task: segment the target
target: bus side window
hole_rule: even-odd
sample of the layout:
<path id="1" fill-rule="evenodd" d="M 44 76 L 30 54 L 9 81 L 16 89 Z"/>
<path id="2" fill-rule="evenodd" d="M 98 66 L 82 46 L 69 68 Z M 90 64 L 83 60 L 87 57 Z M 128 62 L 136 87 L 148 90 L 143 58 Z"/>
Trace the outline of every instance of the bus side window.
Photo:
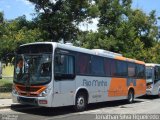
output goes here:
<path id="1" fill-rule="evenodd" d="M 127 76 L 128 72 L 127 67 L 127 63 L 123 61 L 117 61 L 116 64 L 117 62 L 116 75 L 116 76 L 123 77 Z"/>
<path id="2" fill-rule="evenodd" d="M 111 59 L 106 58 L 105 61 L 105 72 L 106 76 L 111 76 Z"/>
<path id="3" fill-rule="evenodd" d="M 111 63 L 110 61 L 111 67 L 111 76 L 116 76 L 116 60 L 111 59 Z"/>
<path id="4" fill-rule="evenodd" d="M 91 71 L 93 76 L 105 76 L 104 65 L 104 59 L 101 57 L 96 56 L 92 56 L 91 65 Z"/>
<path id="5" fill-rule="evenodd" d="M 55 59 L 55 68 L 54 66 L 55 79 L 74 79 L 75 75 L 75 60 L 74 56 L 68 55 L 60 55 L 60 54 L 56 56 Z"/>
<path id="6" fill-rule="evenodd" d="M 144 79 L 145 77 L 145 69 L 144 65 L 137 64 L 136 67 L 136 77 L 139 79 Z"/>
<path id="7" fill-rule="evenodd" d="M 133 63 L 128 63 L 128 76 L 131 77 L 135 77 L 136 75 L 136 70 L 135 72 L 136 67 L 135 69 L 135 64 Z"/>
<path id="8" fill-rule="evenodd" d="M 83 75 L 89 75 L 90 73 L 90 58 L 91 60 L 90 55 L 79 53 L 78 52 L 77 66 L 77 73 Z"/>
<path id="9" fill-rule="evenodd" d="M 159 67 L 155 67 L 155 73 L 154 71 L 155 75 L 155 81 L 158 81 L 160 78 L 160 68 Z"/>

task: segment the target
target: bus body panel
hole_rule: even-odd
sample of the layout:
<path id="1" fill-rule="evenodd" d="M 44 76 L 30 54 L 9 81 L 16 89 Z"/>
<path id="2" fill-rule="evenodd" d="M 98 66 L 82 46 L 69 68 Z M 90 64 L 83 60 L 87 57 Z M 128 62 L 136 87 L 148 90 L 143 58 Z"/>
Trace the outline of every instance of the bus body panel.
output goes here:
<path id="1" fill-rule="evenodd" d="M 54 89 L 53 87 L 54 91 L 54 96 L 53 103 L 53 107 L 62 106 L 73 105 L 74 103 L 74 93 L 76 89 L 75 86 L 75 80 L 61 80 L 59 81 L 54 81 Z"/>
<path id="2" fill-rule="evenodd" d="M 87 90 L 89 94 L 89 96 L 88 103 L 92 103 L 97 102 L 107 101 L 107 95 L 108 97 L 107 92 L 109 85 L 110 87 L 110 82 L 111 78 L 107 77 L 98 77 L 82 76 L 77 76 L 76 84 L 76 88 L 83 88 L 83 87 L 87 88 Z"/>
<path id="3" fill-rule="evenodd" d="M 160 91 L 160 81 L 157 82 L 150 85 L 151 87 L 150 89 L 148 85 L 147 87 L 146 92 L 147 95 L 159 95 Z"/>
<path id="4" fill-rule="evenodd" d="M 135 90 L 135 97 L 138 97 L 143 95 L 146 93 L 146 89 L 144 80 L 142 80 L 136 79 L 137 85 L 135 86 L 134 87 L 132 82 L 129 86 L 126 86 L 127 83 L 126 78 L 115 78 L 113 79 L 108 77 L 108 78 L 103 77 L 95 79 L 97 77 L 76 76 L 76 87 L 78 89 L 74 92 L 70 91 L 70 93 L 68 90 L 68 94 L 71 94 L 70 98 L 69 95 L 65 94 L 54 94 L 53 107 L 62 106 L 74 105 L 75 103 L 75 97 L 72 96 L 77 96 L 76 95 L 77 91 L 81 89 L 85 89 L 87 90 L 89 94 L 89 98 L 88 103 L 92 103 L 108 101 L 117 100 L 127 99 L 128 92 L 130 88 L 136 89 Z M 99 81 L 101 82 L 102 80 L 107 81 L 107 85 L 106 86 L 102 86 L 97 84 L 97 86 L 95 86 L 95 81 Z M 66 89 L 68 88 L 69 90 L 69 86 L 67 85 L 68 86 Z M 70 100 L 70 102 L 67 101 Z M 66 82 L 65 84 L 67 84 Z"/>

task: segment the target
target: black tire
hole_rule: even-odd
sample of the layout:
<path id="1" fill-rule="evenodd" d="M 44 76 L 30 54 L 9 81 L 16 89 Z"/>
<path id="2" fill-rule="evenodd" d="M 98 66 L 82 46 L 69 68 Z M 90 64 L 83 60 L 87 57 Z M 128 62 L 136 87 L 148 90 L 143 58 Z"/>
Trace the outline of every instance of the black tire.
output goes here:
<path id="1" fill-rule="evenodd" d="M 160 88 L 158 92 L 158 96 L 160 99 Z"/>
<path id="2" fill-rule="evenodd" d="M 87 106 L 87 102 L 88 104 L 87 99 L 87 95 L 83 93 L 78 93 L 76 97 L 75 106 L 74 107 L 75 111 L 80 112 L 85 110 Z"/>
<path id="3" fill-rule="evenodd" d="M 133 90 L 129 90 L 127 100 L 129 104 L 133 103 L 134 101 L 134 91 Z"/>

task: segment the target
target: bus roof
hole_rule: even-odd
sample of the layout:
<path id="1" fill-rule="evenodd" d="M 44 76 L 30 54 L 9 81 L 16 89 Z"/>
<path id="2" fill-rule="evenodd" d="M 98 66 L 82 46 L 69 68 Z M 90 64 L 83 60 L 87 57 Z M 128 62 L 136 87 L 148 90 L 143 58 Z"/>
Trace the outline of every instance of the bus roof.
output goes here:
<path id="1" fill-rule="evenodd" d="M 152 63 L 146 63 L 145 66 L 150 67 L 160 66 L 160 64 Z"/>
<path id="2" fill-rule="evenodd" d="M 105 57 L 111 58 L 115 59 L 120 60 L 131 62 L 133 62 L 139 64 L 146 64 L 142 61 L 141 61 L 133 59 L 128 58 L 121 56 L 123 55 L 118 53 L 107 51 L 108 50 L 98 49 L 88 49 L 74 46 L 69 44 L 65 44 L 54 42 L 33 42 L 35 43 L 31 43 L 20 45 L 23 46 L 29 45 L 40 44 L 51 44 L 54 46 L 52 47 L 59 48 L 69 50 L 83 53 L 95 55 Z"/>

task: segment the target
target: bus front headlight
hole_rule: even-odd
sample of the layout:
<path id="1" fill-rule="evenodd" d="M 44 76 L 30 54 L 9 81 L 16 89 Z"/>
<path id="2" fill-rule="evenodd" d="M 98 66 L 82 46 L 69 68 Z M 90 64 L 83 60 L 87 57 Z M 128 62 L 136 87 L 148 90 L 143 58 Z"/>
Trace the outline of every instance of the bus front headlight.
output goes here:
<path id="1" fill-rule="evenodd" d="M 39 97 L 45 97 L 50 93 L 51 89 L 52 88 L 47 87 L 49 88 L 47 88 L 39 94 Z"/>

